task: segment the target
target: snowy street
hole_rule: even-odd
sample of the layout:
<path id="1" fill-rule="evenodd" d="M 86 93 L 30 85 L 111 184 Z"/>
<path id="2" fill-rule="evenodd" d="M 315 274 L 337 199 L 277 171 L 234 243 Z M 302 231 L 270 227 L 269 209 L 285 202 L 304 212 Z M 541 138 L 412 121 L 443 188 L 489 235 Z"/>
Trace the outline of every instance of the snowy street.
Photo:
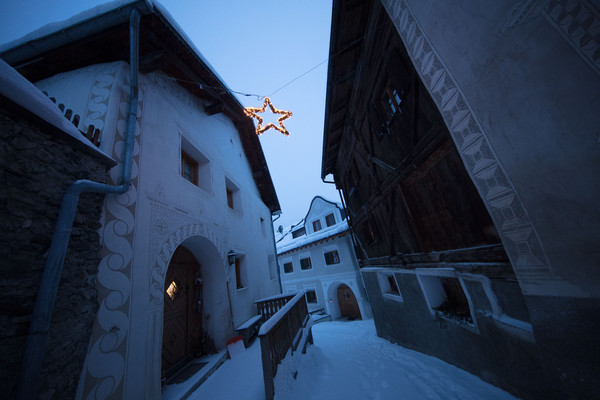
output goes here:
<path id="1" fill-rule="evenodd" d="M 275 398 L 280 400 L 335 399 L 515 399 L 512 395 L 483 381 L 477 377 L 442 361 L 398 346 L 376 336 L 373 320 L 347 322 L 339 321 L 321 323 L 313 326 L 314 346 L 309 346 L 307 353 L 297 360 L 292 360 L 288 357 L 279 365 L 275 382 Z M 239 399 L 264 400 L 264 395 L 259 342 L 257 339 L 244 354 L 226 361 L 189 399 Z M 297 369 L 298 373 L 295 380 L 292 375 Z"/>

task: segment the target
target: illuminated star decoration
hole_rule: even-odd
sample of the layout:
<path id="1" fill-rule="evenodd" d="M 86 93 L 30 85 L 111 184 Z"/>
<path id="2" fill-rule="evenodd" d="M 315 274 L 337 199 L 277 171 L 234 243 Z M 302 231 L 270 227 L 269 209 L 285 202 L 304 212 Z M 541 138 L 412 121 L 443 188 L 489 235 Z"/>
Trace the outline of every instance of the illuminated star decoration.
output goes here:
<path id="1" fill-rule="evenodd" d="M 292 116 L 292 112 L 276 109 L 272 104 L 269 98 L 265 96 L 264 102 L 261 108 L 257 107 L 246 107 L 244 110 L 244 114 L 252 118 L 256 118 L 258 122 L 256 129 L 256 133 L 258 136 L 270 128 L 273 128 L 284 134 L 285 136 L 289 136 L 289 131 L 284 127 L 283 121 L 287 119 Z M 277 119 L 279 126 L 272 123 L 269 123 L 262 127 L 263 122 L 263 118 L 257 114 L 264 113 L 266 109 L 267 105 L 268 105 L 273 113 L 282 115 Z"/>

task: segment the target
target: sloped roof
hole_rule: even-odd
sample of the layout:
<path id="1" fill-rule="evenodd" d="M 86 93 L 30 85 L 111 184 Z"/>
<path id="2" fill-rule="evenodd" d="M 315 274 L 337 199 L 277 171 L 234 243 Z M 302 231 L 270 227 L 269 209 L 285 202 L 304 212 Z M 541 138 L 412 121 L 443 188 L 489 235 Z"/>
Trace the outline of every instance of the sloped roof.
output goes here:
<path id="1" fill-rule="evenodd" d="M 47 133 L 68 136 L 72 141 L 76 141 L 80 147 L 95 155 L 111 166 L 117 164 L 113 159 L 104 153 L 83 136 L 81 132 L 68 120 L 64 116 L 56 105 L 43 93 L 35 86 L 2 60 L 0 58 L 0 97 L 4 97 L 16 104 L 41 120 L 57 129 L 48 130 Z"/>
<path id="2" fill-rule="evenodd" d="M 47 25 L 15 41 L 0 46 L 0 57 L 30 81 L 34 82 L 64 72 L 96 64 L 117 61 L 129 61 L 129 22 L 131 11 L 136 7 L 140 12 L 140 72 L 147 73 L 158 70 L 178 80 L 179 84 L 193 95 L 206 100 L 217 110 L 231 118 L 237 128 L 257 186 L 263 201 L 273 213 L 281 209 L 260 143 L 255 133 L 254 121 L 244 115 L 241 104 L 162 5 L 154 0 L 117 0 L 83 12 L 62 22 Z"/>

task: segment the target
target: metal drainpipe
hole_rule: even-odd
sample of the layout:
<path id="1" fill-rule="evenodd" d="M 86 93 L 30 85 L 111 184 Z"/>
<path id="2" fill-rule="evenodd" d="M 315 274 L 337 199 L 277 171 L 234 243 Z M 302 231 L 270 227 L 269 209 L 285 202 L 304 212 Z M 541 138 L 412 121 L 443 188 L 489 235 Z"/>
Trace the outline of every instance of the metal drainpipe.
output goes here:
<path id="1" fill-rule="evenodd" d="M 278 220 L 281 217 L 282 213 L 280 209 L 277 213 L 272 215 L 276 215 L 276 218 L 272 221 L 271 225 L 273 234 L 273 244 L 275 252 L 275 263 L 277 267 L 277 274 L 280 291 L 280 293 L 283 293 L 282 286 L 281 278 L 281 274 L 278 259 L 277 249 L 276 245 L 274 229 L 274 222 Z"/>
<path id="2" fill-rule="evenodd" d="M 125 145 L 123 151 L 120 177 L 117 186 L 105 184 L 88 180 L 78 180 L 71 184 L 63 198 L 36 301 L 20 371 L 17 392 L 17 400 L 28 400 L 37 398 L 37 389 L 42 367 L 49 329 L 59 284 L 80 194 L 88 192 L 111 194 L 121 194 L 126 192 L 130 186 L 138 102 L 138 53 L 140 12 L 135 8 L 131 13 L 130 20 L 130 94 Z"/>

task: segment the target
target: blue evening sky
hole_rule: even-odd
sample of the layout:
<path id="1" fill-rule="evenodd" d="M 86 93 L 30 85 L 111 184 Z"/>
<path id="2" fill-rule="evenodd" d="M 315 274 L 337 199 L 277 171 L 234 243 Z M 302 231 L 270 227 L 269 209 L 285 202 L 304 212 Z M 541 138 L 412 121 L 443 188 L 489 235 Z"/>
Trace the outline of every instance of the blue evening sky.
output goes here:
<path id="1" fill-rule="evenodd" d="M 285 137 L 274 129 L 265 132 L 260 139 L 283 212 L 276 224 L 289 225 L 305 216 L 312 198 L 318 194 L 330 200 L 340 201 L 334 185 L 322 183 L 320 178 L 327 67 L 331 14 L 331 0 L 243 0 L 217 1 L 161 0 L 161 4 L 166 8 L 231 90 L 262 95 L 269 95 L 275 107 L 293 112 L 293 116 L 284 123 L 291 136 Z M 80 12 L 106 2 L 102 0 L 6 0 L 0 2 L 0 44 L 16 39 L 48 23 L 61 21 Z M 256 98 L 236 95 L 244 106 L 263 106 Z M 319 64 L 321 65 L 276 93 L 270 94 Z"/>

